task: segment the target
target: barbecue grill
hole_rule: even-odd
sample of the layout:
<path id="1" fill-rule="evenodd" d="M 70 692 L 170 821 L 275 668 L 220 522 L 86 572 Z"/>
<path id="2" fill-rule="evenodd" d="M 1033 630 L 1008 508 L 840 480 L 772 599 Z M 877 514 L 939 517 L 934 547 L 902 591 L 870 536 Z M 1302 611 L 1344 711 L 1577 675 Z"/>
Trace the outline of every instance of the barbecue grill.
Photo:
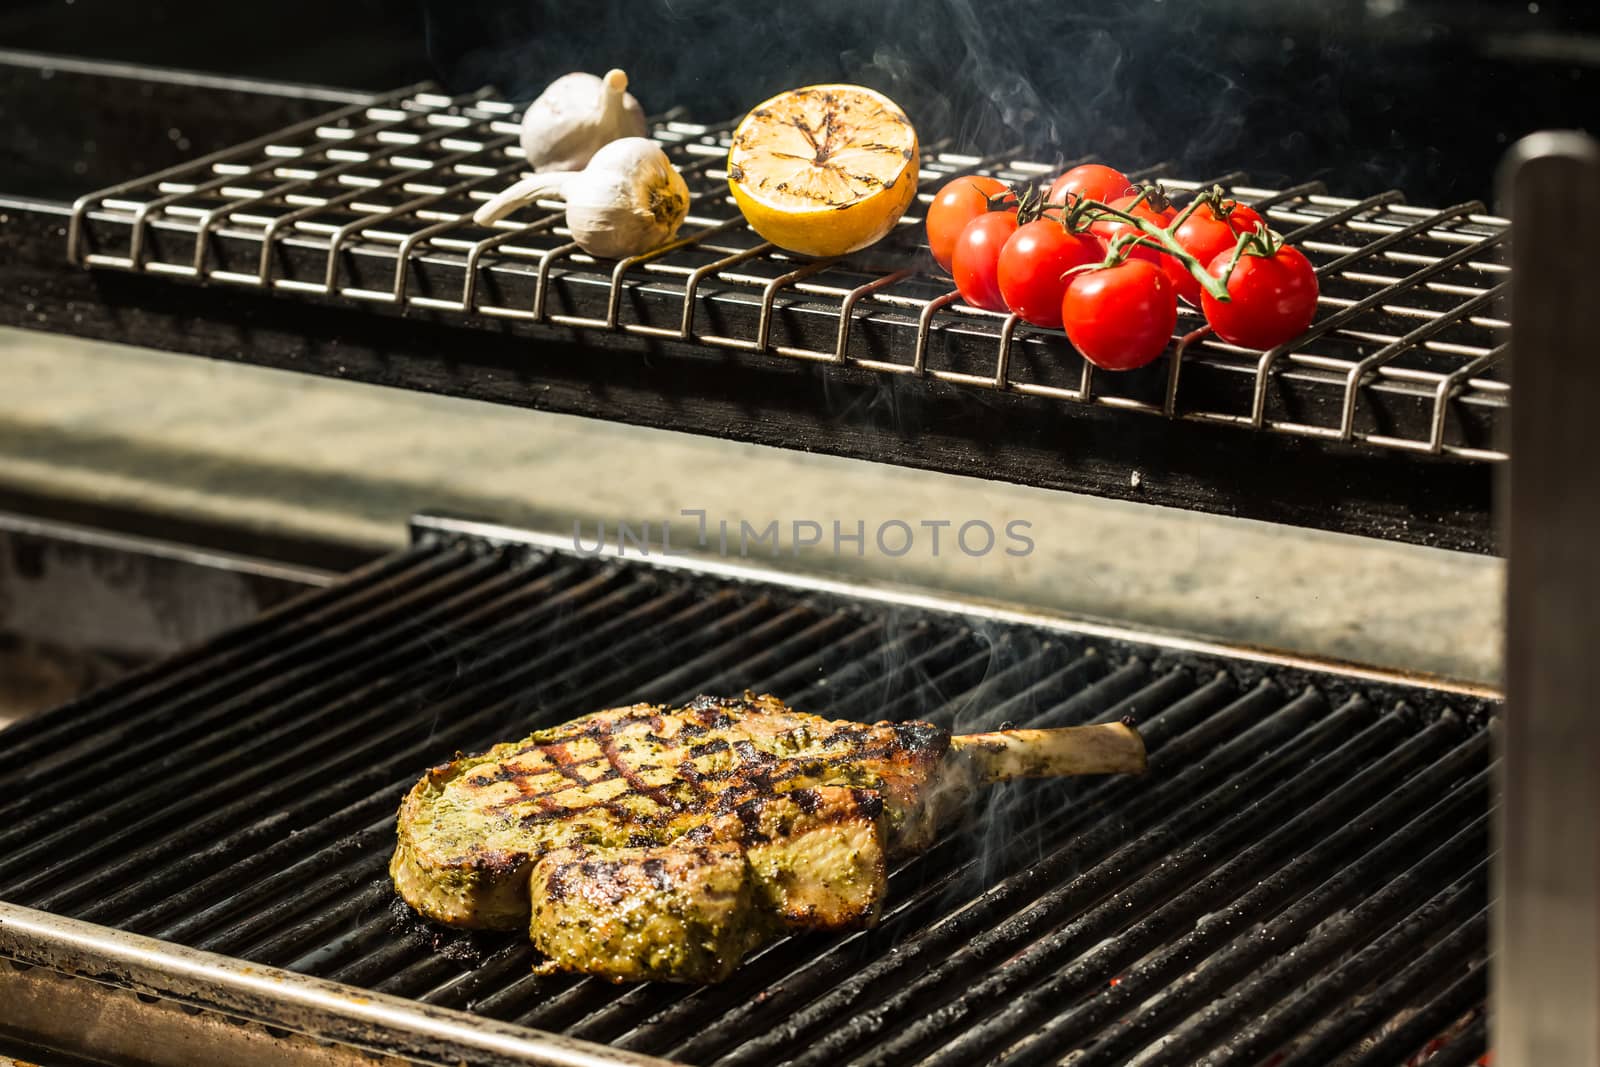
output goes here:
<path id="1" fill-rule="evenodd" d="M 1559 622 L 1592 611 L 1584 544 L 1594 506 L 1572 452 L 1582 417 L 1582 271 L 1560 257 L 1509 259 L 1506 221 L 1474 203 L 1418 209 L 1394 193 L 1348 200 L 1313 184 L 1266 190 L 1238 174 L 1157 177 L 1179 192 L 1219 184 L 1262 211 L 1318 265 L 1325 305 L 1308 336 L 1262 355 L 1229 349 L 1188 317 L 1167 356 L 1138 374 L 1096 375 L 1056 334 L 961 305 L 918 246 L 918 208 L 884 244 L 836 262 L 791 259 L 748 232 L 723 194 L 727 125 L 668 112 L 652 127 L 697 194 L 680 239 L 614 265 L 585 258 L 543 204 L 490 231 L 471 225 L 470 210 L 518 172 L 514 107 L 486 93 L 451 98 L 427 86 L 338 101 L 190 79 L 185 90 L 228 117 L 217 150 L 65 202 L 4 202 L 4 322 L 419 389 L 1484 552 L 1496 550 L 1491 487 L 1516 454 L 1512 624 L 1513 778 L 1496 801 L 1500 694 L 1484 688 L 1147 633 L 969 601 L 804 578 L 719 561 L 595 556 L 540 533 L 433 515 L 414 520 L 410 547 L 0 735 L 0 1048 L 54 1063 L 779 1063 L 1374 1064 L 1474 1064 L 1487 1048 L 1491 816 L 1504 803 L 1501 1051 L 1566 1033 L 1592 1006 L 1594 964 L 1556 942 L 1554 922 L 1596 889 L 1560 833 L 1591 791 L 1573 703 L 1595 669 Z M 893 871 L 885 920 L 871 932 L 790 938 L 762 950 L 722 987 L 627 986 L 532 974 L 533 950 L 518 938 L 440 931 L 396 905 L 386 872 L 398 797 L 430 762 L 602 706 L 749 688 L 836 718 L 923 718 L 958 730 L 1132 720 L 1151 746 L 1151 774 L 1139 780 L 1032 783 L 996 792 L 967 825 Z M 1555 209 L 1596 180 L 1592 147 L 1556 138 L 1526 148 L 1514 201 L 1519 232 L 1551 232 Z M 926 147 L 921 201 L 956 172 L 1037 179 L 1057 162 L 970 156 L 947 142 Z M 1505 296 L 1515 287 L 1519 351 L 1549 352 L 1516 386 L 1566 421 L 1512 415 Z M 70 77 L 116 83 L 129 75 L 83 68 Z"/>

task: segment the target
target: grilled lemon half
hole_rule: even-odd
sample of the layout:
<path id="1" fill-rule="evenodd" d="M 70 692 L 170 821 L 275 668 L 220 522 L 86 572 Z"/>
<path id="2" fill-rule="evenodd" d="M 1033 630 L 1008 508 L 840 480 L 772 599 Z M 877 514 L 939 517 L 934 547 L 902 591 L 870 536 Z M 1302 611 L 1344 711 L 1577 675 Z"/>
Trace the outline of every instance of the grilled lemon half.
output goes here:
<path id="1" fill-rule="evenodd" d="M 773 97 L 752 110 L 735 129 L 728 163 L 729 183 L 733 196 L 749 225 L 763 238 L 790 251 L 816 257 L 838 256 L 868 246 L 889 232 L 915 197 L 918 171 L 918 142 L 915 130 L 899 107 L 877 91 L 855 85 L 830 84 L 795 89 Z"/>

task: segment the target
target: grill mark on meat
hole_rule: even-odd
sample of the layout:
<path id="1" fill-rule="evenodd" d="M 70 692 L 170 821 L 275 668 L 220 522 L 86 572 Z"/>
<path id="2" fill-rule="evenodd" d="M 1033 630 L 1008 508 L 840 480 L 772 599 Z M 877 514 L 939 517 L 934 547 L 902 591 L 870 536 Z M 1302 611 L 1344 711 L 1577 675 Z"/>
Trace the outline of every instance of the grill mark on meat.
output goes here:
<path id="1" fill-rule="evenodd" d="M 628 724 L 649 720 L 659 722 L 661 718 L 659 707 L 652 707 L 602 722 L 580 725 L 570 723 L 539 732 L 540 740 L 533 741 L 512 753 L 512 757 L 534 752 L 554 744 L 564 744 L 586 739 L 599 741 L 603 735 Z"/>
<path id="2" fill-rule="evenodd" d="M 459 861 L 464 864 L 468 862 L 486 872 L 502 875 L 513 873 L 529 859 L 527 853 L 485 848 L 477 843 L 467 848 L 466 857 Z"/>
<path id="3" fill-rule="evenodd" d="M 605 735 L 600 741 L 602 751 L 611 765 L 626 781 L 635 792 L 652 800 L 665 809 L 676 811 L 682 809 L 682 803 L 668 794 L 659 787 L 651 786 L 633 769 L 627 765 L 622 753 L 618 750 L 614 727 L 605 731 Z"/>
<path id="4" fill-rule="evenodd" d="M 743 829 L 743 836 L 745 844 L 758 844 L 765 843 L 771 839 L 761 829 L 761 814 L 760 799 L 743 802 L 735 810 Z"/>
<path id="5" fill-rule="evenodd" d="M 572 890 L 571 876 L 575 864 L 560 864 L 551 872 L 546 881 L 546 891 L 548 896 L 555 901 L 561 901 L 566 899 Z"/>
<path id="6" fill-rule="evenodd" d="M 948 752 L 948 733 L 927 723 L 810 724 L 782 732 L 781 723 L 743 735 L 740 719 L 755 725 L 778 717 L 767 699 L 699 697 L 688 706 L 670 709 L 657 705 L 542 732 L 489 772 L 468 773 L 462 782 L 477 789 L 496 782 L 516 781 L 518 796 L 479 808 L 482 812 L 513 807 L 506 817 L 530 829 L 603 810 L 609 818 L 593 822 L 570 845 L 596 845 L 621 839 L 630 847 L 656 846 L 684 836 L 684 816 L 718 818 L 736 814 L 747 836 L 761 839 L 758 803 L 742 811 L 741 805 L 778 796 L 791 795 L 802 811 L 814 815 L 822 802 L 812 787 L 849 786 L 855 812 L 845 817 L 878 818 L 885 809 L 883 787 L 892 789 L 898 766 L 926 764 Z M 485 871 L 513 871 L 543 853 L 548 846 L 533 844 L 523 851 L 487 850 L 475 845 L 455 863 Z M 677 766 L 675 780 L 662 786 L 651 786 L 631 762 L 637 748 L 657 757 L 656 763 Z M 615 797 L 599 801 L 588 794 L 589 786 L 622 777 L 627 788 Z M 702 772 L 691 760 L 731 751 L 734 767 Z M 538 793 L 525 792 L 528 777 L 555 772 L 562 784 Z M 708 822 L 688 829 L 688 840 L 704 842 L 717 839 Z M 568 745 L 592 740 L 601 753 L 576 760 Z M 516 758 L 536 751 L 542 759 L 536 768 L 522 767 Z M 429 773 L 441 785 L 455 768 L 445 763 Z M 730 728 L 731 735 L 691 744 L 712 730 Z M 788 710 L 774 700 L 777 714 Z"/>
<path id="7" fill-rule="evenodd" d="M 628 887 L 621 877 L 622 865 L 614 861 L 583 860 L 576 864 L 586 896 L 593 898 L 598 896 L 605 904 L 619 904 L 628 894 Z"/>
<path id="8" fill-rule="evenodd" d="M 876 820 L 882 815 L 884 808 L 884 801 L 882 793 L 876 790 L 853 788 L 851 792 L 853 800 L 863 815 L 870 819 Z"/>
<path id="9" fill-rule="evenodd" d="M 565 742 L 559 742 L 544 747 L 542 751 L 550 763 L 563 778 L 581 785 L 589 784 L 578 768 L 587 763 L 596 761 L 592 759 L 579 761 L 574 759 Z"/>
<path id="10" fill-rule="evenodd" d="M 573 787 L 567 784 L 562 784 L 550 789 L 535 793 L 521 792 L 517 795 L 495 803 L 484 810 L 495 811 L 518 807 L 525 802 L 530 801 L 538 802 L 542 799 L 571 792 Z M 602 775 L 582 784 L 593 785 L 616 779 L 620 776 L 615 769 L 609 767 Z M 605 757 L 601 756 L 575 763 L 575 767 L 602 762 Z M 603 802 L 596 802 L 581 808 L 575 808 L 571 810 L 585 810 L 589 807 L 604 806 Z"/>
<path id="11" fill-rule="evenodd" d="M 681 779 L 688 784 L 694 796 L 688 802 L 688 809 L 698 814 L 707 810 L 711 805 L 713 798 L 712 790 L 706 783 L 706 777 L 693 763 L 694 749 L 690 749 L 689 757 L 678 763 L 677 772 Z"/>
<path id="12" fill-rule="evenodd" d="M 664 892 L 670 890 L 673 886 L 672 880 L 668 874 L 667 866 L 664 860 L 657 858 L 651 858 L 644 861 L 641 866 L 644 874 L 650 881 L 654 888 Z"/>
<path id="13" fill-rule="evenodd" d="M 711 810 L 725 815 L 753 792 L 766 796 L 781 795 L 778 786 L 798 778 L 819 779 L 816 785 L 854 785 L 849 781 L 830 780 L 829 772 L 837 770 L 855 771 L 858 763 L 892 758 L 898 745 L 865 747 L 798 764 L 767 753 L 745 739 L 730 744 L 721 738 L 704 746 L 719 751 L 731 748 L 739 759 L 738 766 L 719 771 L 701 772 L 686 760 L 678 765 L 679 774 L 700 794 L 688 803 L 665 794 L 660 787 L 638 786 L 638 775 L 619 762 L 620 756 L 607 751 L 602 755 L 555 765 L 554 769 L 581 786 L 624 777 L 633 791 L 670 810 L 700 814 Z M 492 805 L 498 809 L 515 807 L 527 801 L 539 802 L 548 812 L 574 814 L 602 806 L 629 821 L 641 821 L 641 815 L 606 801 L 548 809 L 542 802 L 547 798 L 571 791 L 571 786 L 563 785 L 538 793 L 523 793 Z M 590 781 L 567 772 L 606 760 L 611 763 L 605 774 Z M 714 792 L 709 783 L 738 780 L 749 782 L 749 788 Z M 523 817 L 524 826 L 549 821 L 544 811 Z"/>
<path id="14" fill-rule="evenodd" d="M 522 826 L 530 828 L 544 823 L 566 819 L 599 808 L 610 811 L 623 823 L 658 829 L 669 825 L 672 817 L 665 813 L 650 813 L 631 810 L 616 801 L 597 801 L 578 805 L 550 806 L 549 802 L 535 798 L 529 798 L 539 800 L 541 810 L 523 815 L 518 821 Z"/>

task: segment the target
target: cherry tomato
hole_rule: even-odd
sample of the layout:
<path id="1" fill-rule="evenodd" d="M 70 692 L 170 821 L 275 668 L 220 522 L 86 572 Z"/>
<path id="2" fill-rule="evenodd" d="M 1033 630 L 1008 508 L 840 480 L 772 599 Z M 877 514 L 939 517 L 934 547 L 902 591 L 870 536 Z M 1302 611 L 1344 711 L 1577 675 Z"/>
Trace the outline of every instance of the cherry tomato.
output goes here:
<path id="1" fill-rule="evenodd" d="M 1019 226 L 1015 212 L 996 211 L 986 213 L 971 220 L 963 230 L 954 248 L 951 271 L 962 298 L 970 305 L 994 311 L 1007 311 L 998 283 L 998 261 L 1002 248 Z"/>
<path id="2" fill-rule="evenodd" d="M 1161 355 L 1172 338 L 1177 319 L 1177 297 L 1170 280 L 1160 268 L 1146 260 L 1130 258 L 1115 266 L 1073 275 L 1063 299 L 1062 315 L 1066 334 L 1082 355 L 1094 365 L 1109 370 L 1127 370 L 1146 365 Z"/>
<path id="3" fill-rule="evenodd" d="M 1167 275 L 1178 295 L 1193 304 L 1198 304 L 1200 285 L 1182 262 L 1166 253 L 1146 245 L 1135 245 L 1129 252 L 1130 257 L 1144 260 L 1160 267 Z M 1164 228 L 1169 226 L 1179 213 L 1174 207 L 1156 208 L 1146 200 L 1133 207 L 1137 193 L 1113 200 L 1109 205 Z M 1108 244 L 1118 236 L 1127 233 L 1138 233 L 1137 228 L 1128 223 L 1116 220 L 1103 220 L 1092 224 L 1090 230 Z M 1209 257 L 1200 259 L 1202 264 L 1209 262 Z M 1233 245 L 1230 237 L 1229 249 Z"/>
<path id="4" fill-rule="evenodd" d="M 988 198 L 1005 193 L 1008 187 L 998 179 L 980 176 L 962 176 L 951 181 L 941 188 L 929 208 L 925 222 L 929 246 L 937 262 L 947 271 L 951 269 L 954 247 L 964 228 L 972 219 L 988 211 Z"/>
<path id="5" fill-rule="evenodd" d="M 1070 169 L 1058 177 L 1049 189 L 1048 200 L 1053 203 L 1065 203 L 1068 194 L 1084 197 L 1107 203 L 1126 194 L 1133 184 L 1125 174 L 1111 167 L 1099 164 L 1085 164 Z"/>
<path id="6" fill-rule="evenodd" d="M 1202 205 L 1177 228 L 1174 235 L 1179 244 L 1203 266 L 1207 266 L 1220 255 L 1231 252 L 1237 244 L 1238 234 L 1227 222 L 1217 218 L 1209 205 Z M 1169 274 L 1176 284 L 1180 298 L 1193 305 L 1200 304 L 1201 288 L 1199 281 L 1185 268 L 1181 273 L 1181 278 Z"/>
<path id="7" fill-rule="evenodd" d="M 1056 219 L 1039 219 L 1019 227 L 1001 249 L 997 266 L 997 284 L 1005 305 L 1030 324 L 1057 329 L 1062 325 L 1061 313 L 1063 297 L 1070 279 L 1067 272 L 1077 267 L 1099 262 L 1105 255 L 1104 245 L 1092 235 L 1070 233 Z"/>
<path id="8" fill-rule="evenodd" d="M 1226 286 L 1231 299 L 1226 304 L 1203 292 L 1201 310 L 1220 339 L 1241 347 L 1265 350 L 1292 340 L 1304 332 L 1314 318 L 1319 290 L 1314 268 L 1301 252 L 1285 244 L 1271 256 L 1243 255 Z M 1220 278 L 1226 273 L 1232 252 L 1217 256 L 1208 266 L 1211 273 Z"/>
<path id="9" fill-rule="evenodd" d="M 1225 201 L 1225 207 L 1231 203 L 1226 221 L 1230 228 L 1236 233 L 1255 233 L 1264 223 L 1264 218 L 1257 210 L 1245 204 L 1234 201 Z"/>

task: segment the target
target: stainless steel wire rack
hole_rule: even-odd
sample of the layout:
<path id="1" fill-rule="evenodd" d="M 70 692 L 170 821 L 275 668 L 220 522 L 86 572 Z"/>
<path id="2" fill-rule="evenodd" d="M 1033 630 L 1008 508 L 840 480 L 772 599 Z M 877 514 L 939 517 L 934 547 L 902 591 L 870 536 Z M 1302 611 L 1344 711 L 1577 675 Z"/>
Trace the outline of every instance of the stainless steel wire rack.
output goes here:
<path id="1" fill-rule="evenodd" d="M 1318 319 L 1302 337 L 1265 353 L 1235 348 L 1213 337 L 1197 312 L 1185 308 L 1168 355 L 1141 372 L 1097 373 L 1061 334 L 964 304 L 922 242 L 922 206 L 955 174 L 987 173 L 1009 180 L 1046 180 L 1070 162 L 1029 162 L 1018 152 L 983 158 L 955 153 L 946 141 L 925 146 L 918 200 L 886 240 L 848 258 L 808 260 L 776 248 L 748 229 L 727 191 L 725 161 L 731 124 L 698 125 L 673 112 L 654 119 L 653 132 L 686 177 L 694 199 L 681 235 L 660 249 L 614 262 L 590 258 L 572 241 L 557 202 L 541 202 L 488 229 L 472 223 L 471 212 L 523 170 L 516 107 L 482 92 L 462 97 L 407 91 L 341 110 L 163 172 L 82 197 L 72 208 L 68 255 L 77 263 L 215 285 L 252 287 L 300 300 L 380 303 L 402 312 L 686 342 L 1059 400 L 1065 409 L 1082 404 L 1480 462 L 1506 459 L 1496 428 L 1507 409 L 1505 322 L 1498 306 L 1507 278 L 1507 223 L 1474 202 L 1436 209 L 1411 206 L 1395 191 L 1358 199 L 1331 196 L 1317 181 L 1277 190 L 1255 187 L 1238 173 L 1183 179 L 1156 165 L 1134 173 L 1179 193 L 1217 184 L 1258 209 L 1317 265 L 1322 291 Z"/>

